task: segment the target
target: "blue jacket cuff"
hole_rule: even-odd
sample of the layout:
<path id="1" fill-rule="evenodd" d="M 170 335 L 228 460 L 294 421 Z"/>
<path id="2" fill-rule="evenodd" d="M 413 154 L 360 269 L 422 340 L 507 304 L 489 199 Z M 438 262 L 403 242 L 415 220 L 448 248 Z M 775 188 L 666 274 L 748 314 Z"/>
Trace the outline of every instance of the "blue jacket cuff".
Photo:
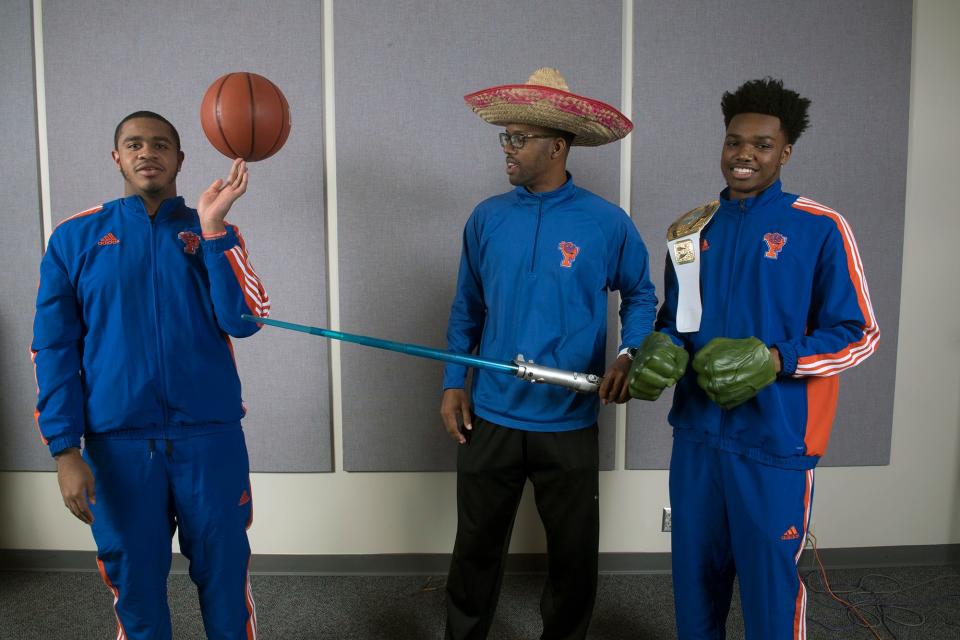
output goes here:
<path id="1" fill-rule="evenodd" d="M 781 375 L 791 375 L 795 373 L 797 365 L 797 354 L 795 348 L 790 343 L 784 342 L 773 344 L 773 347 L 777 348 L 781 359 Z"/>
<path id="2" fill-rule="evenodd" d="M 443 391 L 452 388 L 465 388 L 466 374 L 467 374 L 466 367 L 458 365 L 449 365 L 445 367 L 443 382 Z"/>
<path id="3" fill-rule="evenodd" d="M 81 444 L 81 436 L 71 434 L 67 435 L 59 436 L 48 441 L 48 447 L 51 454 L 54 457 L 63 451 L 69 448 L 80 448 Z"/>
<path id="4" fill-rule="evenodd" d="M 232 228 L 227 226 L 225 235 L 212 239 L 203 239 L 202 246 L 204 251 L 217 255 L 229 250 L 238 244 L 238 240 L 236 235 Z"/>

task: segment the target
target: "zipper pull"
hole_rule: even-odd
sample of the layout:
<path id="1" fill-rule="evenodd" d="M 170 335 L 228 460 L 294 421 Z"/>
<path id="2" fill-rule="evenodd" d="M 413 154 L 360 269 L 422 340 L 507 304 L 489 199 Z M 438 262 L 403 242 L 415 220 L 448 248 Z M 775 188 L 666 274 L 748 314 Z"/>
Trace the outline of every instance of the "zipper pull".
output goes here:
<path id="1" fill-rule="evenodd" d="M 155 450 L 155 440 L 151 438 L 148 442 L 150 459 L 152 460 L 154 456 Z"/>

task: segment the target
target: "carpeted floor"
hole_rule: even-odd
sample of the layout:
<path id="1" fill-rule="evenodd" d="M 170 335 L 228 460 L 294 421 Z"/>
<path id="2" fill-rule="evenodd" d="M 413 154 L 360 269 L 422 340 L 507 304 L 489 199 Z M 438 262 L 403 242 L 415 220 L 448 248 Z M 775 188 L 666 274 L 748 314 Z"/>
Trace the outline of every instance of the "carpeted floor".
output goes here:
<path id="1" fill-rule="evenodd" d="M 405 576 L 296 576 L 256 575 L 252 577 L 261 640 L 295 640 L 443 640 L 443 577 Z M 108 640 L 116 636 L 111 596 L 96 573 L 0 572 L 0 640 Z M 954 567 L 830 571 L 828 575 L 834 591 L 859 590 L 848 598 L 883 606 L 866 608 L 883 640 L 960 640 L 960 573 Z M 588 637 L 593 640 L 676 639 L 670 575 L 601 575 L 596 607 Z M 538 601 L 543 575 L 513 575 L 506 578 L 490 640 L 533 640 L 540 637 Z M 813 591 L 821 589 L 818 576 L 807 578 L 811 589 L 808 617 L 808 640 L 877 638 L 872 633 L 855 625 L 837 602 Z M 168 584 L 175 639 L 204 639 L 195 590 L 187 575 L 172 575 Z M 728 623 L 728 639 L 743 638 L 743 626 L 736 594 Z"/>

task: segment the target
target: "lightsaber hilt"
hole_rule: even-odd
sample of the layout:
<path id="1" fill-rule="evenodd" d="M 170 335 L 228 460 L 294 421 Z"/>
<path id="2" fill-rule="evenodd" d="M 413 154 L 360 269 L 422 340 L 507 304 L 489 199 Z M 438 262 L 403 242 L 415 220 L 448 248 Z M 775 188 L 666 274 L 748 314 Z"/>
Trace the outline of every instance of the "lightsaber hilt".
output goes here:
<path id="1" fill-rule="evenodd" d="M 515 361 L 512 362 L 518 367 L 515 377 L 534 383 L 545 383 L 565 387 L 580 393 L 594 393 L 598 391 L 602 378 L 595 374 L 589 374 L 554 368 L 528 362 Z"/>

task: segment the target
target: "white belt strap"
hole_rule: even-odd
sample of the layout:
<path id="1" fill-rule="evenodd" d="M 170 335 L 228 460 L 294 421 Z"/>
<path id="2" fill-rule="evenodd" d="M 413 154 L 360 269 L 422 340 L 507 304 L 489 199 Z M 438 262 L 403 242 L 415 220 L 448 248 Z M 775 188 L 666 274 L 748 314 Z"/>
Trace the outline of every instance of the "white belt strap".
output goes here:
<path id="1" fill-rule="evenodd" d="M 700 240 L 701 232 L 711 219 L 719 207 L 719 201 L 713 201 L 686 213 L 670 226 L 667 236 L 668 240 L 668 251 L 673 264 L 678 286 L 678 296 L 676 314 L 676 330 L 681 333 L 689 333 L 699 331 L 702 313 L 700 289 L 700 277 L 701 251 Z"/>

